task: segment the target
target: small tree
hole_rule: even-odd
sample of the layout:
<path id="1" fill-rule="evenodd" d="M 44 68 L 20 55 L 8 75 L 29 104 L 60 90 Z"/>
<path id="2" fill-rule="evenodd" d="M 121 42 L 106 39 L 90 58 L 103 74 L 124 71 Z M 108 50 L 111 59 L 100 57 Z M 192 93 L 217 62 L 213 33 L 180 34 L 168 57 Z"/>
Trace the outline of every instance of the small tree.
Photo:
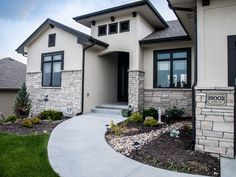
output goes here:
<path id="1" fill-rule="evenodd" d="M 30 98 L 29 97 L 29 93 L 27 92 L 27 88 L 25 83 L 24 82 L 16 98 L 14 107 L 14 111 L 17 117 L 22 118 L 28 117 L 29 114 L 31 109 L 31 102 L 32 102 Z"/>

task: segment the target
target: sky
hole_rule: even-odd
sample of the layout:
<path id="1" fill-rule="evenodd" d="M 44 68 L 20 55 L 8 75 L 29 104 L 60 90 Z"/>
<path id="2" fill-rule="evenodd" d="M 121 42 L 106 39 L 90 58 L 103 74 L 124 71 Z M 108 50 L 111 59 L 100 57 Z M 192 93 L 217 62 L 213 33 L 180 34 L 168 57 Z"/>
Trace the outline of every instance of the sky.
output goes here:
<path id="1" fill-rule="evenodd" d="M 89 34 L 90 32 L 89 28 L 83 26 L 73 20 L 72 17 L 73 17 L 100 10 L 120 5 L 133 2 L 139 0 L 0 0 L 0 59 L 6 57 L 10 57 L 26 64 L 26 58 L 16 52 L 15 49 L 23 43 L 25 39 L 31 35 L 47 18 L 50 18 L 64 24 L 74 28 L 83 32 Z M 163 17 L 166 21 L 176 19 L 175 14 L 168 8 L 167 0 L 150 0 L 155 7 Z"/>

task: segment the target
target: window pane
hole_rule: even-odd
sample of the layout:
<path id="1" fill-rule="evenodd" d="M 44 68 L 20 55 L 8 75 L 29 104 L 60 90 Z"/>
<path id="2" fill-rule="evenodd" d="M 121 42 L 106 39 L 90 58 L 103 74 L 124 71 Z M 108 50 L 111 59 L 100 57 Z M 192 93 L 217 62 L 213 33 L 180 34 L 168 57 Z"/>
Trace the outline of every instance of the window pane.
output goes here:
<path id="1" fill-rule="evenodd" d="M 107 29 L 106 31 L 107 27 L 106 25 L 102 26 L 99 26 L 98 29 L 98 34 L 99 36 L 104 35 L 106 35 L 107 31 L 106 33 Z"/>
<path id="2" fill-rule="evenodd" d="M 51 63 L 44 63 L 43 70 L 43 86 L 50 86 L 51 80 Z"/>
<path id="3" fill-rule="evenodd" d="M 109 34 L 112 34 L 117 33 L 117 23 L 113 24 L 109 24 Z"/>
<path id="4" fill-rule="evenodd" d="M 187 52 L 176 52 L 174 53 L 173 54 L 173 58 L 177 59 L 178 58 L 187 58 Z"/>
<path id="5" fill-rule="evenodd" d="M 51 61 L 51 56 L 45 56 L 44 59 L 44 61 Z"/>
<path id="6" fill-rule="evenodd" d="M 60 86 L 61 82 L 61 62 L 57 62 L 53 63 L 53 74 L 52 85 L 55 86 Z"/>
<path id="7" fill-rule="evenodd" d="M 130 31 L 129 30 L 129 21 L 123 21 L 125 22 L 120 22 L 120 32 Z"/>
<path id="8" fill-rule="evenodd" d="M 61 60 L 62 59 L 62 55 L 55 55 L 54 57 L 53 55 L 53 60 L 56 61 Z"/>
<path id="9" fill-rule="evenodd" d="M 171 58 L 170 53 L 159 53 L 157 56 L 159 60 L 166 59 L 170 59 Z"/>
<path id="10" fill-rule="evenodd" d="M 170 85 L 170 62 L 168 61 L 164 62 L 159 62 L 157 63 L 158 67 L 157 65 L 158 70 L 157 73 L 158 71 L 157 76 L 157 82 L 158 80 L 157 85 L 159 87 L 169 87 Z"/>
<path id="11" fill-rule="evenodd" d="M 173 61 L 173 83 L 174 87 L 187 87 L 187 62 L 186 60 L 182 60 L 180 61 Z"/>

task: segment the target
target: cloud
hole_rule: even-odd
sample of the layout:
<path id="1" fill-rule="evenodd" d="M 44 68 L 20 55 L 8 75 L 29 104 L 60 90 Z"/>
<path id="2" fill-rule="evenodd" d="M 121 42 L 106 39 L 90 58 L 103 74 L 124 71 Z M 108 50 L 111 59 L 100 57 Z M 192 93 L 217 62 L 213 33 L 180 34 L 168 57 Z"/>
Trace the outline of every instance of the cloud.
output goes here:
<path id="1" fill-rule="evenodd" d="M 0 58 L 5 57 L 11 57 L 26 63 L 26 58 L 21 55 L 16 53 L 15 50 L 32 32 L 48 18 L 55 20 L 79 30 L 88 34 L 90 33 L 89 28 L 83 26 L 75 22 L 72 18 L 73 17 L 92 12 L 116 6 L 127 3 L 133 2 L 139 0 L 1 0 L 0 5 L 0 24 L 1 28 L 0 39 Z M 166 0 L 150 0 L 164 18 L 166 20 L 172 20 L 176 18 L 172 11 L 168 7 Z"/>

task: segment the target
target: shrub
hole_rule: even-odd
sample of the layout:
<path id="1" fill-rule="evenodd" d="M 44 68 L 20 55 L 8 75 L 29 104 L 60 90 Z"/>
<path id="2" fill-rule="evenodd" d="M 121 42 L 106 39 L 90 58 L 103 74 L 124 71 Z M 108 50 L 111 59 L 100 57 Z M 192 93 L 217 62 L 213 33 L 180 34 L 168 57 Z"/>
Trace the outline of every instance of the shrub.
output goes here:
<path id="1" fill-rule="evenodd" d="M 31 102 L 32 102 L 29 97 L 29 93 L 27 92 L 27 88 L 24 82 L 16 98 L 14 107 L 14 111 L 17 117 L 21 118 L 26 117 L 29 115 L 31 108 Z"/>
<path id="2" fill-rule="evenodd" d="M 7 118 L 5 121 L 6 122 L 10 122 L 14 123 L 17 119 L 18 118 L 14 115 L 8 117 Z"/>
<path id="3" fill-rule="evenodd" d="M 136 112 L 132 113 L 132 114 L 128 119 L 128 121 L 137 123 L 138 122 L 143 122 L 143 117 L 139 112 Z"/>
<path id="4" fill-rule="evenodd" d="M 26 118 L 22 120 L 22 126 L 28 128 L 32 128 L 33 126 L 32 121 L 30 119 Z"/>
<path id="5" fill-rule="evenodd" d="M 149 126 L 153 127 L 158 125 L 158 121 L 152 117 L 145 119 L 144 124 L 143 122 L 144 126 Z"/>
<path id="6" fill-rule="evenodd" d="M 61 120 L 63 117 L 63 113 L 58 111 L 50 110 L 46 110 L 44 111 L 39 114 L 39 118 L 43 120 L 47 119 L 48 120 L 53 120 L 53 121 L 57 120 Z"/>
<path id="7" fill-rule="evenodd" d="M 158 111 L 154 108 L 150 108 L 148 109 L 144 109 L 143 112 L 143 117 L 146 118 L 148 116 L 153 117 L 155 119 L 159 118 L 158 117 Z"/>
<path id="8" fill-rule="evenodd" d="M 180 108 L 180 109 L 175 106 L 173 108 L 169 108 L 165 111 L 165 115 L 168 119 L 172 120 L 176 120 L 182 117 L 184 114 L 185 113 L 184 108 Z"/>
<path id="9" fill-rule="evenodd" d="M 31 119 L 32 124 L 39 124 L 41 122 L 40 118 L 36 117 L 35 117 Z"/>
<path id="10" fill-rule="evenodd" d="M 111 121 L 110 126 L 111 132 L 117 136 L 120 136 L 121 135 L 121 131 L 120 127 L 116 124 L 115 125 L 113 121 Z"/>

